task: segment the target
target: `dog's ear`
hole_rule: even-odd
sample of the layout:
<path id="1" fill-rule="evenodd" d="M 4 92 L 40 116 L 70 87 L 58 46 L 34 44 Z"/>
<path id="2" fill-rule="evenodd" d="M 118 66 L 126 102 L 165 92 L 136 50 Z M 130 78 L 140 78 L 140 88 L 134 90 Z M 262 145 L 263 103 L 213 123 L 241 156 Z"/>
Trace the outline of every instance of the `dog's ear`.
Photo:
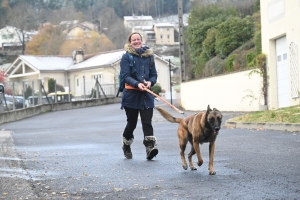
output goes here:
<path id="1" fill-rule="evenodd" d="M 209 105 L 208 105 L 206 113 L 206 118 L 211 110 L 212 111 Z"/>
<path id="2" fill-rule="evenodd" d="M 207 112 L 212 111 L 212 110 L 208 104 L 207 108 Z"/>

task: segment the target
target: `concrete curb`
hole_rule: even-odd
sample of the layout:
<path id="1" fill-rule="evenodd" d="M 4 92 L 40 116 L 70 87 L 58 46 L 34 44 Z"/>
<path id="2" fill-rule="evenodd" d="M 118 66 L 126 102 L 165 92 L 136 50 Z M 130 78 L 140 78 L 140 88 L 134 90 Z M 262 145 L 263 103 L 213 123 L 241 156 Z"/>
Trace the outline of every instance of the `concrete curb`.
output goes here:
<path id="1" fill-rule="evenodd" d="M 252 129 L 262 129 L 273 130 L 286 131 L 295 132 L 300 131 L 300 124 L 284 123 L 260 123 L 242 122 L 236 122 L 232 121 L 228 120 L 230 121 L 226 121 L 225 126 L 229 128 L 233 128 Z"/>

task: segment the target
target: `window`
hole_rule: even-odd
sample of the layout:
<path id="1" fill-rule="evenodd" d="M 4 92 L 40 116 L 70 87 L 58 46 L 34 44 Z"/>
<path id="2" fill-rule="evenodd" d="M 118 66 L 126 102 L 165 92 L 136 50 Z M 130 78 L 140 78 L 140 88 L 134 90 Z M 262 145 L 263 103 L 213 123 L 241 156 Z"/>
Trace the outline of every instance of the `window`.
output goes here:
<path id="1" fill-rule="evenodd" d="M 93 78 L 95 82 L 97 78 L 98 80 L 98 82 L 101 83 L 103 78 L 103 74 L 94 74 L 96 75 L 92 75 L 92 80 Z"/>
<path id="2" fill-rule="evenodd" d="M 170 35 L 167 35 L 167 38 L 170 39 Z"/>
<path id="3" fill-rule="evenodd" d="M 79 86 L 79 79 L 77 77 L 77 86 Z"/>
<path id="4" fill-rule="evenodd" d="M 281 55 L 277 56 L 277 62 L 280 62 L 281 60 Z"/>
<path id="5" fill-rule="evenodd" d="M 2 39 L 7 39 L 7 35 L 2 35 Z"/>
<path id="6" fill-rule="evenodd" d="M 14 38 L 14 34 L 10 34 L 8 37 L 9 39 L 13 39 Z"/>
<path id="7" fill-rule="evenodd" d="M 160 35 L 160 38 L 163 39 L 163 35 Z"/>
<path id="8" fill-rule="evenodd" d="M 167 28 L 167 31 L 169 31 L 169 28 Z"/>
<path id="9" fill-rule="evenodd" d="M 287 53 L 283 54 L 283 60 L 286 60 L 287 58 Z"/>

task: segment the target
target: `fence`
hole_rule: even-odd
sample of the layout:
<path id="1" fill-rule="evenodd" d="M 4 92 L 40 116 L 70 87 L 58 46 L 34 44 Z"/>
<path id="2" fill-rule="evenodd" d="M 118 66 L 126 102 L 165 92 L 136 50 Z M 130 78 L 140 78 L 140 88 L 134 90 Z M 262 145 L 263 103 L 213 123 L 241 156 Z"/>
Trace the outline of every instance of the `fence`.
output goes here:
<path id="1" fill-rule="evenodd" d="M 55 80 L 56 87 L 54 92 L 50 94 L 48 92 L 48 82 L 44 83 L 42 79 L 34 80 L 19 82 L 6 82 L 5 94 L 0 95 L 0 113 L 2 112 L 14 110 L 38 105 L 59 103 L 62 102 L 69 102 L 96 99 L 105 99 L 115 97 L 118 90 L 117 84 L 99 84 L 98 79 L 92 80 L 88 80 L 82 79 L 79 87 L 75 87 L 74 92 L 70 90 L 70 83 L 68 83 L 68 87 L 58 87 Z M 64 88 L 65 92 L 60 91 Z M 10 107 L 7 106 L 9 103 Z"/>

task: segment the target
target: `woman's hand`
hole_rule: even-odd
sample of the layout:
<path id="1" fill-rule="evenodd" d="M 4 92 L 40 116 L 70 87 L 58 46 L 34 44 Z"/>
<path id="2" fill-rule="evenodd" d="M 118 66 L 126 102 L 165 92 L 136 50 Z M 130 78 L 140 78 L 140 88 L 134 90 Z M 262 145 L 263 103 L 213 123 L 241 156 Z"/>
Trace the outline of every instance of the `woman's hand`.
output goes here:
<path id="1" fill-rule="evenodd" d="M 140 83 L 138 84 L 138 88 L 141 90 L 150 89 L 151 85 L 151 82 L 149 81 L 145 81 L 144 83 Z"/>
<path id="2" fill-rule="evenodd" d="M 144 84 L 149 90 L 151 87 L 151 82 L 149 81 L 145 81 Z"/>

